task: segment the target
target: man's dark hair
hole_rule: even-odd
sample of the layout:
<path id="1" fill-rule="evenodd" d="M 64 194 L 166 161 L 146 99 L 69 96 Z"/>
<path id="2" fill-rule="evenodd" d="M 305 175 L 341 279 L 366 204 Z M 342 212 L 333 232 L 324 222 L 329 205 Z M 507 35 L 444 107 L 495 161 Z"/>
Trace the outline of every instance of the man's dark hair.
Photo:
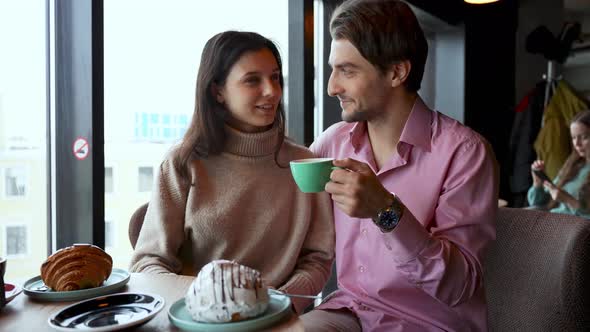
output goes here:
<path id="1" fill-rule="evenodd" d="M 333 40 L 346 39 L 359 50 L 360 54 L 383 73 L 390 69 L 392 65 L 400 61 L 408 60 L 411 64 L 411 69 L 405 84 L 407 89 L 414 92 L 420 89 L 422 79 L 428 51 L 428 45 L 423 31 L 409 5 L 401 1 L 390 0 L 349 0 L 337 7 L 333 13 L 330 23 L 330 32 Z"/>

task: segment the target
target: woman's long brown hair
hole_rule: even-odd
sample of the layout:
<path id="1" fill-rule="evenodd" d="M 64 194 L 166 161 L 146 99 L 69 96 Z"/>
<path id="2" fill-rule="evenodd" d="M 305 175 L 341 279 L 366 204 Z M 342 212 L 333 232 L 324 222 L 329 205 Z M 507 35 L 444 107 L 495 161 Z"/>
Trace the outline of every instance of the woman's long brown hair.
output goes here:
<path id="1" fill-rule="evenodd" d="M 579 172 L 587 163 L 586 157 L 580 156 L 574 148 L 564 164 L 558 173 L 559 179 L 558 183 L 555 185 L 559 188 L 561 188 L 567 183 L 575 178 Z M 579 189 L 579 199 L 582 206 L 587 207 L 589 206 L 590 194 L 590 172 Z M 590 110 L 585 110 L 580 112 L 572 119 L 571 124 L 578 123 L 583 125 L 590 129 Z M 547 206 L 549 210 L 558 206 L 559 202 L 551 199 Z"/>
<path id="2" fill-rule="evenodd" d="M 179 147 L 174 153 L 173 160 L 175 167 L 185 180 L 189 180 L 188 167 L 191 155 L 195 153 L 198 158 L 206 158 L 210 155 L 215 155 L 221 153 L 227 140 L 224 125 L 229 113 L 216 99 L 213 93 L 213 86 L 223 86 L 232 67 L 244 53 L 266 49 L 270 50 L 274 56 L 281 72 L 279 82 L 282 90 L 284 86 L 281 57 L 275 44 L 265 37 L 253 32 L 225 31 L 214 36 L 208 40 L 204 47 L 198 72 L 196 84 L 195 107 L 192 119 Z M 275 151 L 275 161 L 279 167 L 278 155 L 285 137 L 285 114 L 282 99 L 278 107 L 274 124 L 278 127 L 279 137 Z"/>

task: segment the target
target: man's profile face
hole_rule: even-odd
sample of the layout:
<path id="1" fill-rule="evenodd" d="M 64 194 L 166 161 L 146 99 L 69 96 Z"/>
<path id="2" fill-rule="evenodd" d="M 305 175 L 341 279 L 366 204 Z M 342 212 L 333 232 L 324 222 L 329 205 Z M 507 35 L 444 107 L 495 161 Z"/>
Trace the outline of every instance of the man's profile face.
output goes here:
<path id="1" fill-rule="evenodd" d="M 340 105 L 342 109 L 342 119 L 347 122 L 352 122 L 372 120 L 384 111 L 384 107 L 386 99 L 391 91 L 391 82 L 387 79 L 387 75 L 381 74 L 378 69 L 362 56 L 356 47 L 346 39 L 338 39 L 332 41 L 329 59 L 329 63 L 332 68 L 332 72 L 330 76 L 327 89 L 329 95 L 337 97 L 340 101 Z"/>

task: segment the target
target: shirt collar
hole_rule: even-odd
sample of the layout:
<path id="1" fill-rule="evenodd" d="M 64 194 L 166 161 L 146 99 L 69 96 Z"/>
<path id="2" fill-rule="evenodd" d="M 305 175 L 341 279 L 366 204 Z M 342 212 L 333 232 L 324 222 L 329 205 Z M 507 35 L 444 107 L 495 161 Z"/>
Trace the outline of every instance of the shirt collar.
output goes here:
<path id="1" fill-rule="evenodd" d="M 404 128 L 400 137 L 400 141 L 410 144 L 410 145 L 419 147 L 429 152 L 430 150 L 432 116 L 432 112 L 424 103 L 422 99 L 418 96 L 415 102 L 411 112 L 404 126 Z"/>
<path id="2" fill-rule="evenodd" d="M 350 142 L 356 152 L 359 152 L 358 151 L 362 145 L 363 139 L 365 135 L 366 131 L 366 121 L 361 121 L 355 123 L 349 132 Z"/>
<path id="3" fill-rule="evenodd" d="M 418 146 L 426 151 L 430 151 L 432 112 L 424 103 L 422 99 L 418 96 L 413 106 L 400 137 L 400 142 L 404 142 L 414 146 Z M 355 150 L 356 153 L 362 144 L 362 139 L 366 133 L 366 121 L 362 121 L 354 124 L 349 133 L 350 142 Z"/>

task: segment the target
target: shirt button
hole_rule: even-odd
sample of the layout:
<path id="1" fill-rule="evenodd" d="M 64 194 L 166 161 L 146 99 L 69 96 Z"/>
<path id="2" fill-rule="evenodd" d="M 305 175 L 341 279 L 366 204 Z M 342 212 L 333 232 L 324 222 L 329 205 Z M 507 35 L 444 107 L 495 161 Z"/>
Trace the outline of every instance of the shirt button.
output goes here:
<path id="1" fill-rule="evenodd" d="M 359 269 L 359 271 L 362 272 L 360 273 L 365 272 L 365 267 L 364 266 L 360 266 Z"/>
<path id="2" fill-rule="evenodd" d="M 392 247 L 388 244 L 386 244 L 386 248 L 389 250 L 392 250 Z"/>
<path id="3" fill-rule="evenodd" d="M 362 229 L 361 233 L 364 235 L 368 234 L 367 233 L 367 229 Z"/>

